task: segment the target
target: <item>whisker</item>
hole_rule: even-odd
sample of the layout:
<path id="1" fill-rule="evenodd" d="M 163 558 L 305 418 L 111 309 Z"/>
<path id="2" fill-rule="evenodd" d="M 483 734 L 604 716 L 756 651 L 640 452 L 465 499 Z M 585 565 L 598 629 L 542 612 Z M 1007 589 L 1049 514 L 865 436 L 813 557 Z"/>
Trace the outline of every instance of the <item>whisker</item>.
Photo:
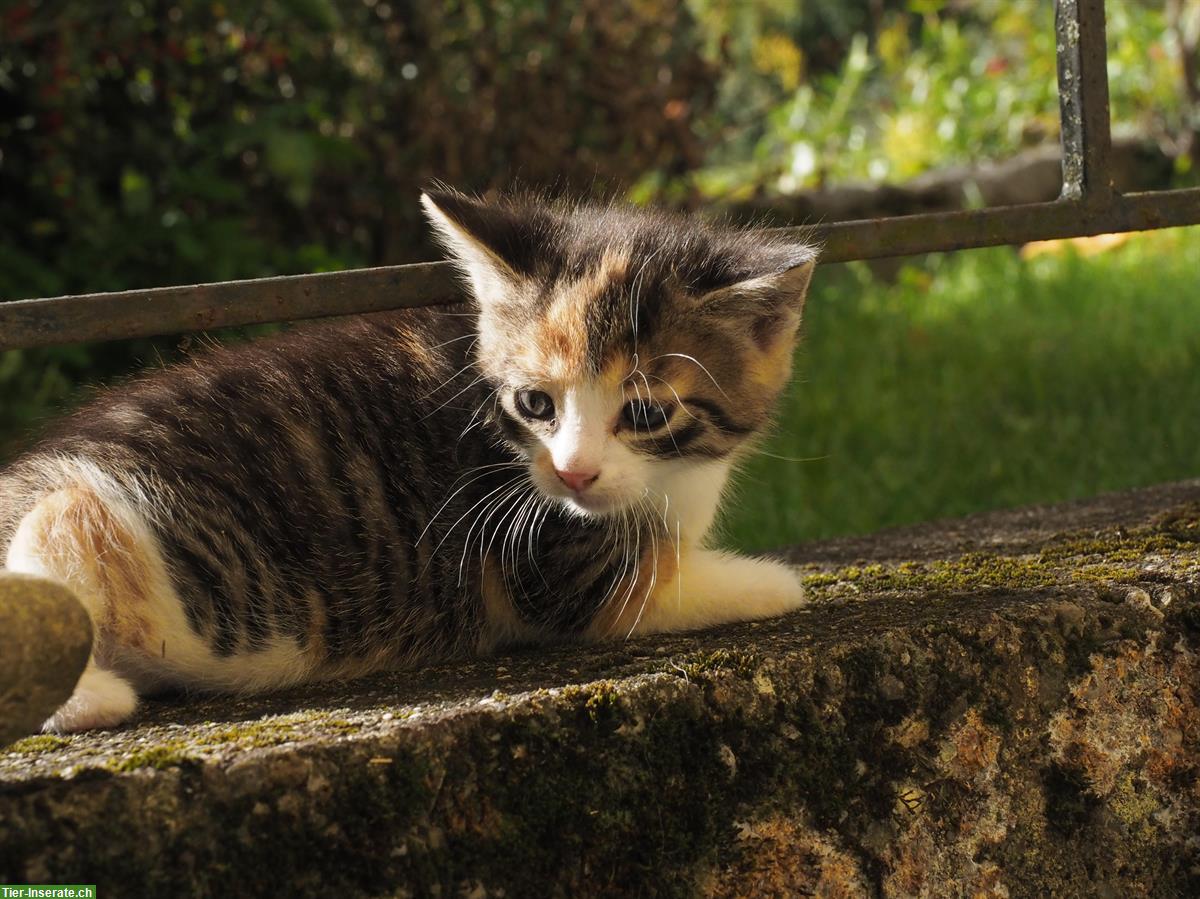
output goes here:
<path id="1" fill-rule="evenodd" d="M 520 581 L 519 575 L 517 547 L 519 544 L 520 532 L 529 509 L 529 504 L 534 498 L 532 494 L 521 499 L 514 514 L 507 534 L 501 546 L 501 565 L 502 573 L 505 569 L 504 559 L 506 556 L 511 560 L 518 585 Z M 507 579 L 505 581 L 507 588 Z"/>
<path id="2" fill-rule="evenodd" d="M 502 484 L 485 494 L 483 498 L 478 501 L 459 517 L 450 527 L 431 553 L 429 562 L 427 562 L 426 568 L 431 564 L 441 547 L 453 532 L 456 527 L 476 508 L 487 500 L 492 496 L 507 487 L 511 486 L 511 482 Z"/>
<path id="3" fill-rule="evenodd" d="M 790 457 L 780 455 L 761 450 L 757 450 L 755 454 L 784 461 L 796 463 L 804 463 L 824 461 L 831 458 L 828 454 L 819 456 L 802 458 Z"/>
<path id="4" fill-rule="evenodd" d="M 518 490 L 514 497 L 506 498 L 506 502 L 515 503 L 499 517 L 484 555 L 490 554 L 493 545 L 510 513 L 514 513 L 521 508 L 520 491 Z M 510 597 L 515 598 L 515 592 L 512 588 L 509 578 L 509 573 L 506 564 L 506 545 L 513 526 L 510 524 L 508 532 L 500 547 L 500 560 L 501 576 L 504 586 Z M 526 483 L 522 483 L 518 486 L 523 490 L 532 485 Z M 517 514 L 513 514 L 514 522 Z"/>
<path id="5" fill-rule="evenodd" d="M 634 540 L 633 571 L 625 597 L 619 610 L 614 619 L 614 625 L 619 622 L 637 585 L 638 575 L 638 567 L 641 557 L 641 531 L 640 520 L 635 516 L 633 520 L 635 529 Z"/>
<path id="6" fill-rule="evenodd" d="M 514 484 L 512 489 L 504 496 L 501 503 L 488 515 L 488 521 L 497 510 L 501 512 L 492 531 L 492 535 L 485 545 L 482 541 L 487 528 L 487 520 L 483 522 L 480 531 L 481 538 L 480 551 L 480 557 L 481 561 L 490 554 L 496 538 L 499 534 L 500 527 L 512 511 L 517 507 L 513 504 L 527 486 L 526 479 L 522 479 Z M 500 509 L 507 504 L 507 508 Z"/>
<path id="7" fill-rule="evenodd" d="M 486 379 L 482 374 L 473 379 L 472 381 L 418 420 L 419 422 L 423 422 L 455 400 L 458 397 L 469 390 L 477 384 Z"/>
<path id="8" fill-rule="evenodd" d="M 637 318 L 637 312 L 639 308 L 641 289 L 646 268 L 649 264 L 666 247 L 661 247 L 643 261 L 634 280 L 631 290 L 631 299 L 630 306 L 631 328 L 633 334 L 634 348 L 636 352 L 638 339 Z"/>
<path id="9" fill-rule="evenodd" d="M 621 567 L 614 577 L 611 587 L 605 591 L 605 595 L 597 605 L 597 613 L 603 610 L 609 603 L 614 601 L 619 593 L 621 582 L 624 578 L 629 568 L 630 559 L 629 552 L 629 521 L 625 510 L 621 510 L 619 517 L 622 561 Z M 615 539 L 609 554 L 609 560 L 616 550 L 617 544 Z M 604 564 L 608 565 L 608 558 Z"/>
<path id="10" fill-rule="evenodd" d="M 677 402 L 677 406 L 697 422 L 704 423 L 703 420 L 694 415 L 686 406 L 676 390 L 670 382 L 663 378 L 657 375 L 652 374 L 648 376 L 663 383 L 673 394 Z"/>
<path id="11" fill-rule="evenodd" d="M 533 511 L 529 520 L 527 542 L 527 554 L 534 569 L 547 589 L 552 589 L 541 569 L 535 549 L 535 543 L 540 543 L 540 533 L 549 512 L 549 504 L 542 501 L 540 497 L 540 493 L 535 491 L 533 495 Z M 535 538 L 535 529 L 537 534 Z"/>
<path id="12" fill-rule="evenodd" d="M 650 597 L 657 583 L 659 555 L 658 550 L 658 535 L 654 532 L 652 523 L 647 523 L 650 534 L 653 557 L 653 564 L 650 583 L 643 593 L 642 602 L 637 616 L 625 639 L 631 638 L 645 612 Z M 638 507 L 642 512 L 646 511 L 639 501 Z"/>
<path id="13" fill-rule="evenodd" d="M 640 405 L 643 401 L 641 395 L 640 389 L 636 381 L 631 382 L 637 396 Z M 633 424 L 634 436 L 636 437 L 638 433 L 638 420 L 636 414 L 633 418 Z"/>
<path id="14" fill-rule="evenodd" d="M 485 398 L 476 409 L 467 425 L 460 434 L 455 444 L 456 448 L 462 440 L 472 428 L 480 426 L 484 423 L 484 419 L 479 417 L 480 413 L 486 405 L 491 401 L 494 405 L 498 398 L 499 388 L 494 388 Z"/>
<path id="15" fill-rule="evenodd" d="M 439 385 L 426 393 L 421 399 L 423 401 L 428 399 L 458 378 L 458 377 L 473 367 L 476 363 L 472 360 L 465 365 L 448 378 L 440 383 Z"/>
<path id="16" fill-rule="evenodd" d="M 508 484 L 508 489 L 478 514 L 468 529 L 460 562 L 460 579 L 472 542 L 471 535 L 477 524 L 479 528 L 478 536 L 480 545 L 479 560 L 481 570 L 483 569 L 487 552 L 490 548 L 490 543 L 485 550 L 485 542 L 488 523 L 510 498 L 517 494 L 525 486 L 521 479 Z"/>
<path id="17" fill-rule="evenodd" d="M 679 353 L 665 353 L 650 360 L 651 363 L 658 359 L 670 357 L 682 358 L 692 362 L 698 366 L 710 379 L 717 388 L 727 399 L 731 399 L 720 384 L 706 367 L 694 357 L 687 354 Z"/>
<path id="18" fill-rule="evenodd" d="M 477 334 L 473 333 L 468 334 L 464 335 L 447 340 L 429 347 L 429 349 L 438 349 L 460 341 L 473 338 L 476 343 L 479 338 Z M 468 352 L 470 351 L 470 347 L 468 347 Z"/>
<path id="19" fill-rule="evenodd" d="M 432 525 L 457 495 L 477 481 L 487 477 L 498 469 L 509 467 L 514 468 L 524 467 L 522 463 L 514 462 L 504 462 L 478 466 L 468 470 L 458 477 L 451 486 L 452 489 L 464 478 L 476 472 L 485 471 L 452 492 L 430 519 L 415 542 L 414 546 L 420 543 Z"/>

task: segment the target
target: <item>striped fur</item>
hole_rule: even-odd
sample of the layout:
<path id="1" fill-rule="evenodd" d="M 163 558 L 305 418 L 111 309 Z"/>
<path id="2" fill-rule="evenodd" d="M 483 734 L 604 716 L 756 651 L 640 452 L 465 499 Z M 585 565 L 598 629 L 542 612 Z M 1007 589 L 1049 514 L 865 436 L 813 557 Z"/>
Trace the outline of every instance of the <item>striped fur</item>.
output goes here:
<path id="1" fill-rule="evenodd" d="M 469 304 L 389 313 L 303 328 L 255 344 L 218 350 L 103 393 L 0 476 L 0 551 L 7 568 L 54 578 L 72 587 L 92 617 L 97 635 L 92 661 L 73 700 L 46 724 L 57 731 L 116 724 L 132 713 L 137 695 L 167 689 L 257 690 L 480 652 L 515 642 L 622 635 L 773 614 L 802 601 L 794 576 L 771 563 L 720 556 L 703 547 L 731 467 L 766 425 L 787 374 L 814 251 L 757 234 L 616 207 L 572 207 L 522 199 L 486 204 L 444 191 L 422 199 L 475 297 Z M 716 565 L 731 574 L 754 572 L 741 597 L 713 594 L 714 576 L 690 588 L 688 572 Z M 536 388 L 557 403 L 553 420 L 530 420 L 517 393 Z M 594 466 L 599 475 L 586 494 L 565 489 L 562 466 Z"/>

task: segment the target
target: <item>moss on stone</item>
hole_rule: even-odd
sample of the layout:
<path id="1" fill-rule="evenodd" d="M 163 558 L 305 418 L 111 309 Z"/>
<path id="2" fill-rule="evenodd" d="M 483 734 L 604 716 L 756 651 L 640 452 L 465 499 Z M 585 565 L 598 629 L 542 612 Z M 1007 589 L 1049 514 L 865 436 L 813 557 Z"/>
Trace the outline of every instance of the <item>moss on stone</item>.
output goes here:
<path id="1" fill-rule="evenodd" d="M 760 661 L 755 653 L 743 650 L 721 648 L 711 652 L 699 654 L 682 661 L 673 661 L 670 667 L 673 672 L 682 675 L 689 680 L 704 680 L 719 672 L 731 672 L 742 678 L 751 677 L 759 667 Z"/>
<path id="2" fill-rule="evenodd" d="M 609 680 L 603 680 L 581 686 L 569 685 L 558 691 L 560 697 L 585 713 L 591 721 L 596 722 L 609 716 L 620 702 L 620 692 L 616 684 Z"/>
<path id="3" fill-rule="evenodd" d="M 173 741 L 151 746 L 139 751 L 108 760 L 104 765 L 111 771 L 121 773 L 130 772 L 145 768 L 161 770 L 196 761 L 195 755 L 191 751 L 195 741 Z"/>
<path id="4" fill-rule="evenodd" d="M 39 734 L 18 740 L 4 748 L 3 752 L 24 755 L 38 755 L 50 751 L 59 749 L 70 745 L 70 741 L 63 737 L 50 734 Z"/>
<path id="5" fill-rule="evenodd" d="M 187 763 L 203 761 L 210 753 L 225 750 L 245 751 L 279 746 L 299 740 L 308 740 L 318 736 L 327 738 L 357 734 L 363 729 L 363 724 L 320 711 L 310 711 L 278 717 L 196 730 L 185 737 L 163 739 L 152 746 L 109 758 L 103 766 L 114 772 L 125 773 L 144 768 L 162 769 Z"/>
<path id="6" fill-rule="evenodd" d="M 845 566 L 829 571 L 809 571 L 801 577 L 806 588 L 817 594 L 839 595 L 848 586 L 858 593 L 871 594 L 887 592 L 946 594 L 995 587 L 1026 589 L 1073 583 L 1104 585 L 1134 582 L 1145 577 L 1143 564 L 1152 557 L 1169 571 L 1180 573 L 1200 571 L 1200 560 L 1195 551 L 1200 538 L 1200 521 L 1181 518 L 1132 531 L 1114 527 L 1099 534 L 1065 535 L 1034 552 L 1012 555 L 971 551 L 950 559 Z"/>
<path id="7" fill-rule="evenodd" d="M 1196 609 L 1199 531 L 1193 515 L 1076 529 L 1075 535 L 1001 542 L 990 532 L 972 542 L 995 552 L 874 555 L 893 561 L 851 564 L 854 554 L 805 571 L 817 596 L 874 596 L 879 601 L 833 603 L 787 618 L 603 646 L 548 648 L 504 658 L 504 692 L 496 691 L 494 659 L 386 675 L 347 685 L 316 685 L 285 696 L 161 705 L 128 731 L 27 744 L 25 755 L 0 758 L 0 880 L 86 869 L 110 887 L 152 896 L 185 878 L 194 894 L 467 895 L 740 895 L 773 883 L 781 891 L 856 895 L 869 887 L 883 895 L 1196 895 L 1195 854 L 1188 841 L 1200 825 L 1194 782 Z"/>
<path id="8" fill-rule="evenodd" d="M 1149 821 L 1152 814 L 1160 808 L 1160 803 L 1149 786 L 1129 771 L 1119 779 L 1114 790 L 1107 800 L 1108 805 L 1119 820 L 1135 834 L 1149 837 L 1145 830 L 1150 827 Z"/>

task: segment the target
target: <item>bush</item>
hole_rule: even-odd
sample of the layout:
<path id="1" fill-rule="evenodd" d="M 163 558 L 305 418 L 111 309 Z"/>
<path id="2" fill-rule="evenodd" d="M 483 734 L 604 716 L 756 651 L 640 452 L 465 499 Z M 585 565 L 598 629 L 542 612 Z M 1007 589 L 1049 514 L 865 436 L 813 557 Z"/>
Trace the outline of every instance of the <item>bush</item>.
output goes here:
<path id="1" fill-rule="evenodd" d="M 684 0 L 586 0 L 568 5 L 545 0 L 456 0 L 428 3 L 375 0 L 269 0 L 261 4 L 225 4 L 202 0 L 128 0 L 115 4 L 19 0 L 0 15 L 0 299 L 189 283 L 407 261 L 432 256 L 416 204 L 418 186 L 434 176 L 473 191 L 508 186 L 515 176 L 532 185 L 553 184 L 577 194 L 616 190 L 650 168 L 678 173 L 699 163 L 702 151 L 691 124 L 709 108 L 712 78 Z M 55 350 L 0 358 L 0 391 L 21 400 L 0 405 L 0 436 L 65 398 L 80 377 L 111 375 L 172 344 L 141 342 L 98 349 Z"/>

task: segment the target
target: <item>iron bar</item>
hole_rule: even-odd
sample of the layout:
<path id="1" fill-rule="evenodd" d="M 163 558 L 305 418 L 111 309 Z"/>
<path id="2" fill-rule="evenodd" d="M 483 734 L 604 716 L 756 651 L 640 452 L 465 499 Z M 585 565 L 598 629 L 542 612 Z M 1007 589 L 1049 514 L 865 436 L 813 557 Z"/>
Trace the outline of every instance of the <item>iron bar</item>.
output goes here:
<path id="1" fill-rule="evenodd" d="M 166 334 L 285 320 L 298 320 L 446 303 L 461 296 L 447 263 L 422 263 L 351 271 L 0 303 L 0 350 Z M 837 223 L 782 230 L 823 244 L 823 263 L 927 253 L 1121 231 L 1148 230 L 1200 223 L 1200 187 L 1191 189 L 1112 196 L 1102 207 L 1093 202 L 1066 201 Z"/>
<path id="2" fill-rule="evenodd" d="M 1105 12 L 1103 0 L 1058 0 L 1055 19 L 1059 100 L 1063 157 L 1063 199 L 1088 199 L 1103 204 L 1113 193 L 1111 166 L 1111 133 L 1105 28 Z"/>
<path id="3" fill-rule="evenodd" d="M 451 271 L 445 263 L 424 263 L 411 265 L 369 268 L 341 272 L 289 276 L 185 286 L 144 289 L 0 303 L 0 350 L 50 345 L 160 335 L 276 321 L 299 320 L 452 302 L 458 294 Z"/>
<path id="4" fill-rule="evenodd" d="M 835 223 L 781 230 L 821 242 L 826 263 L 954 250 L 1049 239 L 1200 224 L 1200 188 L 1121 195 L 1112 190 L 1111 141 L 1103 0 L 1059 0 L 1056 10 L 1056 36 L 1063 152 L 1063 193 L 1056 202 Z M 331 273 L 16 301 L 0 304 L 0 350 L 168 334 L 275 321 L 308 319 L 446 303 L 462 297 L 447 263 L 426 263 Z"/>
<path id="5" fill-rule="evenodd" d="M 1118 232 L 1151 230 L 1200 223 L 1200 188 L 1113 195 L 1103 206 L 1090 201 L 1059 201 L 947 213 L 935 213 L 832 224 L 814 230 L 818 238 L 824 241 L 823 263 L 898 256 Z"/>

